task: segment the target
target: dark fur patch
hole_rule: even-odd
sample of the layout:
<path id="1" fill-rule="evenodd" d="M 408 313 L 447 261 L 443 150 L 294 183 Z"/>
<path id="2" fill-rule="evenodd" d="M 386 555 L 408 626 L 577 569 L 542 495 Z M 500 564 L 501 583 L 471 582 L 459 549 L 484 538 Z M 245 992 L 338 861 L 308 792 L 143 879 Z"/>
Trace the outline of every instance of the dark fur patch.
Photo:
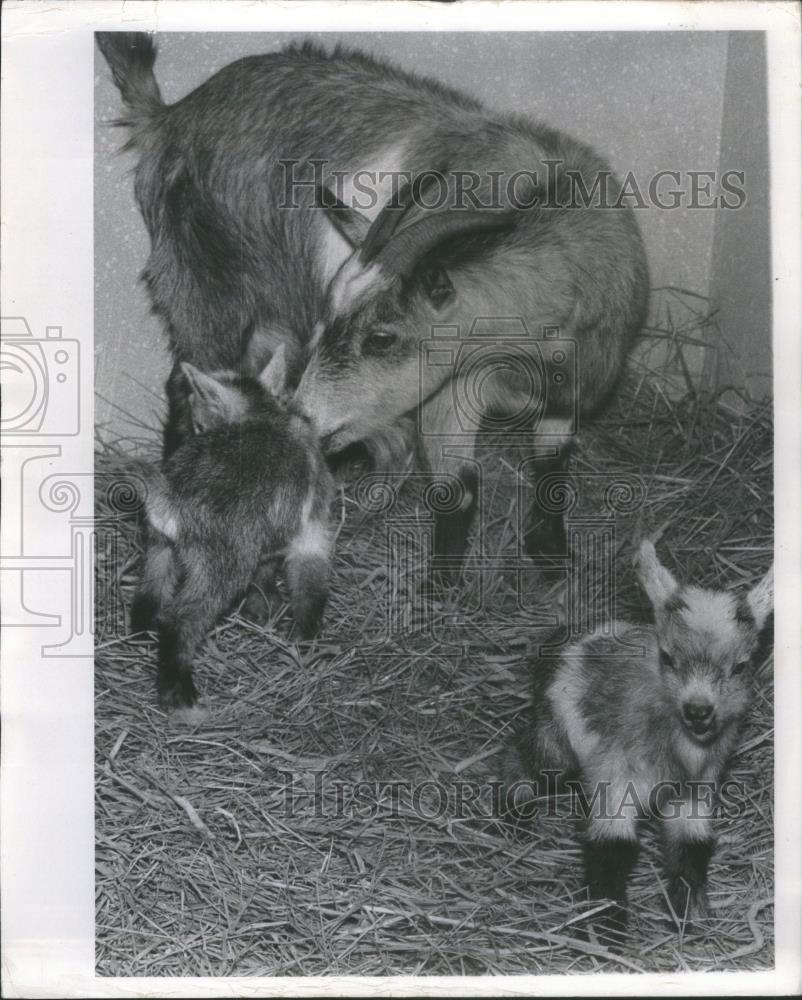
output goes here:
<path id="1" fill-rule="evenodd" d="M 739 594 L 736 600 L 735 607 L 735 619 L 739 626 L 752 630 L 757 629 L 757 624 L 753 613 L 744 594 Z"/>

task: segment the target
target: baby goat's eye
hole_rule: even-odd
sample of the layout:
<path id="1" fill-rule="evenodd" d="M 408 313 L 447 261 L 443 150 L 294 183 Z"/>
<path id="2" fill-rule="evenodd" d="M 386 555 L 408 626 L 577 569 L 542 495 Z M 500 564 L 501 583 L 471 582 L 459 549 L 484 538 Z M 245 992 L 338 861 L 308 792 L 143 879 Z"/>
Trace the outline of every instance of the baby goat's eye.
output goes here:
<path id="1" fill-rule="evenodd" d="M 398 335 L 394 333 L 383 331 L 377 331 L 366 336 L 363 342 L 362 348 L 363 354 L 372 355 L 380 355 L 385 353 L 397 343 L 398 339 Z"/>
<path id="2" fill-rule="evenodd" d="M 668 652 L 661 648 L 659 651 L 660 661 L 660 665 L 664 668 L 673 669 L 675 665 L 674 658 Z"/>
<path id="3" fill-rule="evenodd" d="M 744 659 L 734 664 L 731 671 L 732 675 L 737 675 L 743 672 L 749 665 L 751 661 L 748 659 Z"/>

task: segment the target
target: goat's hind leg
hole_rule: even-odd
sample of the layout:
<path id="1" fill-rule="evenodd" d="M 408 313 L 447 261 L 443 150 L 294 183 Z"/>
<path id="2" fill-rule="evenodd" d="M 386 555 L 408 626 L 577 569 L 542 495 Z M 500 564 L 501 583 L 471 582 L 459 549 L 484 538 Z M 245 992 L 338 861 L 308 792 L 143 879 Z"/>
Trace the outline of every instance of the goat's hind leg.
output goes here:
<path id="1" fill-rule="evenodd" d="M 236 594 L 237 582 L 229 579 L 225 569 L 203 554 L 183 552 L 181 556 L 181 564 L 175 591 L 171 599 L 163 608 L 159 624 L 158 694 L 161 706 L 168 710 L 189 708 L 196 704 L 198 697 L 193 678 L 193 666 L 194 660 L 209 631 L 231 604 Z"/>
<path id="2" fill-rule="evenodd" d="M 172 597 L 176 586 L 176 570 L 173 545 L 164 535 L 150 528 L 142 576 L 132 604 L 130 615 L 130 633 L 135 634 L 156 629 L 161 610 Z"/>

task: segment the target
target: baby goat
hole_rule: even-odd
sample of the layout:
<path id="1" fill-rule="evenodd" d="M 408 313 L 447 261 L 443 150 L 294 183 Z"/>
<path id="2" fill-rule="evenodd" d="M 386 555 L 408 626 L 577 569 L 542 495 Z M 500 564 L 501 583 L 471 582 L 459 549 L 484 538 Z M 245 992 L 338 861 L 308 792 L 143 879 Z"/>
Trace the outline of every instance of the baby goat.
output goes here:
<path id="1" fill-rule="evenodd" d="M 283 557 L 292 610 L 301 635 L 308 638 L 319 627 L 327 598 L 331 537 L 328 514 L 334 485 L 318 445 L 315 427 L 300 407 L 282 395 L 286 373 L 283 347 L 279 349 L 257 379 L 229 373 L 204 374 L 189 364 L 182 365 L 188 389 L 187 402 L 194 434 L 166 459 L 151 481 L 147 499 L 148 541 L 144 572 L 132 613 L 132 627 L 136 632 L 155 625 L 159 638 L 158 692 L 161 704 L 168 709 L 190 707 L 198 700 L 192 676 L 192 660 L 209 629 L 244 593 L 257 574 L 264 585 L 267 571 L 279 556 Z"/>
<path id="2" fill-rule="evenodd" d="M 559 787 L 559 777 L 581 795 L 586 881 L 592 898 L 608 898 L 615 904 L 604 921 L 604 932 L 619 945 L 627 923 L 626 882 L 638 855 L 637 821 L 648 817 L 660 820 L 670 904 L 678 918 L 701 918 L 706 912 L 705 884 L 708 864 L 714 849 L 711 791 L 719 786 L 751 701 L 752 659 L 773 602 L 773 569 L 746 595 L 680 585 L 659 561 L 652 542 L 643 541 L 635 561 L 637 576 L 654 609 L 655 626 L 636 626 L 621 622 L 580 639 L 556 659 L 539 663 L 535 673 L 533 714 L 529 726 L 519 735 L 505 762 L 508 803 L 518 812 L 523 775 L 531 779 L 539 795 Z"/>

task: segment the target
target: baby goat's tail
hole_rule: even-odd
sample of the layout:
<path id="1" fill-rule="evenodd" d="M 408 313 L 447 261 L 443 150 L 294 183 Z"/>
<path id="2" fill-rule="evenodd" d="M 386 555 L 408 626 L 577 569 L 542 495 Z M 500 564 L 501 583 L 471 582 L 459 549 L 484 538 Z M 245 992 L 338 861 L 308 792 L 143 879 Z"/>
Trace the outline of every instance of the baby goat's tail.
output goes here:
<path id="1" fill-rule="evenodd" d="M 115 123 L 133 129 L 132 144 L 160 117 L 165 108 L 153 70 L 157 52 L 155 43 L 151 35 L 143 32 L 96 32 L 95 37 L 98 47 L 109 65 L 113 79 L 128 110 L 128 114 Z"/>

